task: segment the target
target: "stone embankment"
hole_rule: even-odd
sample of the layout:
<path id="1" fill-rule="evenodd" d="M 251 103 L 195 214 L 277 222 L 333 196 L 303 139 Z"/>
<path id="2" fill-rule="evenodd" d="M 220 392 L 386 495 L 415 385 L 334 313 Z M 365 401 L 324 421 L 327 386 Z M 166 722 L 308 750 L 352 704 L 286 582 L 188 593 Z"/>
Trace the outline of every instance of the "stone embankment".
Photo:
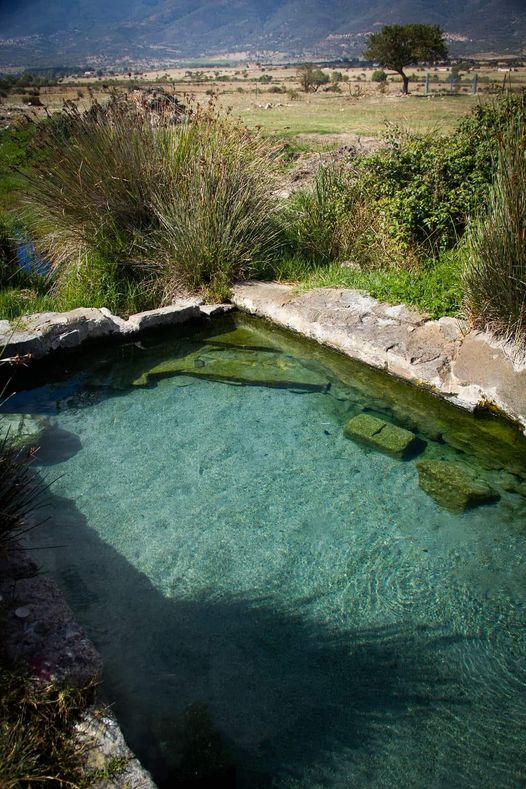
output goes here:
<path id="1" fill-rule="evenodd" d="M 0 320 L 0 347 L 4 358 L 29 355 L 34 359 L 40 359 L 57 350 L 74 348 L 79 346 L 88 340 L 98 340 L 111 337 L 124 337 L 138 334 L 146 330 L 177 324 L 205 316 L 210 317 L 233 308 L 229 305 L 205 305 L 199 299 L 181 299 L 169 306 L 133 315 L 127 320 L 114 315 L 107 308 L 81 308 L 63 313 L 50 312 L 24 316 L 11 322 L 4 320 Z"/>
<path id="2" fill-rule="evenodd" d="M 44 313 L 24 317 L 15 321 L 0 321 L 0 346 L 4 359 L 20 356 L 40 359 L 57 350 L 75 348 L 87 341 L 132 336 L 148 330 L 223 313 L 236 307 L 249 313 L 260 316 L 342 352 L 355 359 L 426 388 L 459 406 L 472 411 L 479 406 L 494 407 L 518 423 L 526 434 L 526 354 L 519 355 L 513 346 L 486 333 L 470 330 L 463 320 L 446 317 L 430 321 L 426 315 L 404 305 L 388 305 L 358 291 L 343 289 L 316 289 L 298 294 L 292 286 L 272 283 L 249 282 L 237 285 L 233 292 L 233 305 L 206 305 L 197 299 L 180 300 L 169 306 L 133 315 L 127 320 L 115 316 L 108 309 L 83 308 L 64 313 Z"/>
<path id="3" fill-rule="evenodd" d="M 36 682 L 65 682 L 78 688 L 98 681 L 102 670 L 102 659 L 82 628 L 76 621 L 59 588 L 52 578 L 41 575 L 35 564 L 21 551 L 13 551 L 0 556 L 0 602 L 3 618 L 2 636 L 4 649 L 12 660 L 25 662 Z M 84 712 L 76 728 L 79 750 L 83 753 L 87 772 L 102 776 L 108 772 L 112 777 L 98 779 L 93 785 L 94 789 L 156 789 L 154 782 L 128 747 L 117 722 L 109 708 L 97 703 Z M 119 762 L 120 768 L 113 776 L 111 766 Z"/>
<path id="4" fill-rule="evenodd" d="M 358 291 L 342 289 L 317 289 L 298 294 L 292 286 L 267 283 L 251 282 L 235 286 L 232 302 L 240 309 L 265 318 L 344 353 L 353 358 L 429 389 L 460 407 L 470 410 L 483 406 L 497 409 L 518 423 L 526 434 L 526 356 L 518 354 L 511 344 L 500 341 L 488 334 L 470 330 L 464 321 L 447 317 L 434 320 L 404 305 L 388 305 Z"/>

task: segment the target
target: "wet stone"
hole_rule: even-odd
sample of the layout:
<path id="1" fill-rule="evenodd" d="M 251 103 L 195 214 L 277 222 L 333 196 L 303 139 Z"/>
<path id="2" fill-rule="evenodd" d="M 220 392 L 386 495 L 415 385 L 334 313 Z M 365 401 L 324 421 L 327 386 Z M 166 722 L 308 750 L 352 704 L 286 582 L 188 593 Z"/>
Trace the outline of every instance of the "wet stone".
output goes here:
<path id="1" fill-rule="evenodd" d="M 423 442 L 411 432 L 369 414 L 360 413 L 348 422 L 344 431 L 347 437 L 367 445 L 398 459 L 403 459 L 416 454 L 423 448 Z"/>
<path id="2" fill-rule="evenodd" d="M 480 478 L 473 470 L 463 464 L 440 460 L 424 460 L 417 463 L 420 487 L 440 505 L 450 510 L 460 512 L 484 504 L 495 502 L 500 498 L 499 494 L 485 481 Z"/>
<path id="3" fill-rule="evenodd" d="M 255 350 L 276 352 L 276 345 L 271 343 L 267 337 L 249 327 L 237 326 L 235 329 L 206 338 L 206 342 L 212 345 L 232 347 Z"/>

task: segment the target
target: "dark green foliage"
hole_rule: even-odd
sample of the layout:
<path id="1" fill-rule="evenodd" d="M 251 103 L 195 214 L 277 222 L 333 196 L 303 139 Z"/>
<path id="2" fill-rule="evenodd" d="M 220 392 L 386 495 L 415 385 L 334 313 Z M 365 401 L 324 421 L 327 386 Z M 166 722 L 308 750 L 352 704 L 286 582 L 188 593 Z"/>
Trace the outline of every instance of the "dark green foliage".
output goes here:
<path id="1" fill-rule="evenodd" d="M 328 74 L 318 67 L 311 63 L 307 63 L 297 69 L 297 73 L 298 79 L 302 88 L 306 93 L 311 91 L 316 92 L 320 86 L 329 83 L 330 79 Z"/>
<path id="2" fill-rule="evenodd" d="M 29 456 L 23 453 L 8 435 L 0 441 L 0 548 L 12 543 L 26 528 L 25 518 L 37 505 L 37 501 L 44 491 L 45 486 L 32 470 Z"/>
<path id="3" fill-rule="evenodd" d="M 374 70 L 371 76 L 371 80 L 375 82 L 380 82 L 378 83 L 386 82 L 387 78 L 387 73 L 382 69 L 376 69 L 378 70 Z"/>
<path id="4" fill-rule="evenodd" d="M 403 25 L 397 24 L 384 26 L 381 31 L 371 34 L 368 39 L 367 47 L 363 54 L 364 58 L 378 63 L 382 67 L 392 69 L 402 76 L 404 93 L 408 93 L 408 78 L 403 70 L 406 66 L 415 65 L 420 62 L 433 62 L 447 58 L 447 48 L 441 28 L 435 25 L 413 23 Z"/>
<path id="5" fill-rule="evenodd" d="M 363 180 L 386 216 L 389 233 L 407 245 L 422 247 L 428 252 L 441 251 L 452 247 L 462 233 L 468 217 L 485 199 L 492 169 L 487 161 L 477 155 L 477 149 L 468 135 L 457 134 L 448 136 L 429 133 L 424 135 L 397 135 L 391 137 L 389 149 L 364 161 L 361 166 Z"/>
<path id="6" fill-rule="evenodd" d="M 379 205 L 386 218 L 389 233 L 407 245 L 421 249 L 425 255 L 452 248 L 463 234 L 469 216 L 477 212 L 487 198 L 489 186 L 493 180 L 498 153 L 499 137 L 511 118 L 526 118 L 526 91 L 515 96 L 503 97 L 494 102 L 480 105 L 460 123 L 457 131 L 449 135 L 431 133 L 423 135 L 405 134 L 400 130 L 392 129 L 388 137 L 388 149 L 364 160 L 359 164 L 361 186 Z"/>

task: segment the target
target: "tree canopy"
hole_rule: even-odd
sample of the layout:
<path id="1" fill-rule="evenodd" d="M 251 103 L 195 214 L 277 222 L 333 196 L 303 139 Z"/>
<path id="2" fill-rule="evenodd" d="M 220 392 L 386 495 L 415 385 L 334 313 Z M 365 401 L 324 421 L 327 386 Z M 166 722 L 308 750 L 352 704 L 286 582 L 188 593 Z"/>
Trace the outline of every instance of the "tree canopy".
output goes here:
<path id="1" fill-rule="evenodd" d="M 311 63 L 306 63 L 297 69 L 297 73 L 301 86 L 305 92 L 313 91 L 316 92 L 320 86 L 320 85 L 329 83 L 330 79 L 328 74 L 318 67 L 316 67 Z"/>
<path id="2" fill-rule="evenodd" d="M 435 25 L 414 23 L 403 25 L 397 24 L 384 26 L 382 30 L 369 36 L 367 48 L 363 54 L 366 59 L 375 61 L 381 66 L 395 71 L 401 75 L 403 82 L 403 93 L 408 93 L 409 79 L 404 71 L 405 66 L 414 65 L 420 62 L 433 62 L 447 58 L 448 52 L 441 27 Z"/>

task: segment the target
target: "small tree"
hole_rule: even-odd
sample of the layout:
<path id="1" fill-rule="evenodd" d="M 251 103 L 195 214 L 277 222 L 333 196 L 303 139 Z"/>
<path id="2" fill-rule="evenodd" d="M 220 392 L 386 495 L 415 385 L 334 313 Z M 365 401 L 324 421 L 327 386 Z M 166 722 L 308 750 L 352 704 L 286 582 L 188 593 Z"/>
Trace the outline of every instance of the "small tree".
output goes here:
<path id="1" fill-rule="evenodd" d="M 412 24 L 400 25 L 396 24 L 384 26 L 382 30 L 369 36 L 367 48 L 363 54 L 364 58 L 377 62 L 381 67 L 390 69 L 398 73 L 402 78 L 404 95 L 409 92 L 409 78 L 404 71 L 405 66 L 415 65 L 421 62 L 433 62 L 447 58 L 448 52 L 441 28 L 437 25 L 421 24 Z"/>
<path id="2" fill-rule="evenodd" d="M 302 88 L 306 93 L 310 91 L 316 92 L 322 84 L 327 84 L 330 80 L 329 75 L 319 68 L 314 66 L 312 63 L 307 63 L 297 69 L 297 74 Z"/>

